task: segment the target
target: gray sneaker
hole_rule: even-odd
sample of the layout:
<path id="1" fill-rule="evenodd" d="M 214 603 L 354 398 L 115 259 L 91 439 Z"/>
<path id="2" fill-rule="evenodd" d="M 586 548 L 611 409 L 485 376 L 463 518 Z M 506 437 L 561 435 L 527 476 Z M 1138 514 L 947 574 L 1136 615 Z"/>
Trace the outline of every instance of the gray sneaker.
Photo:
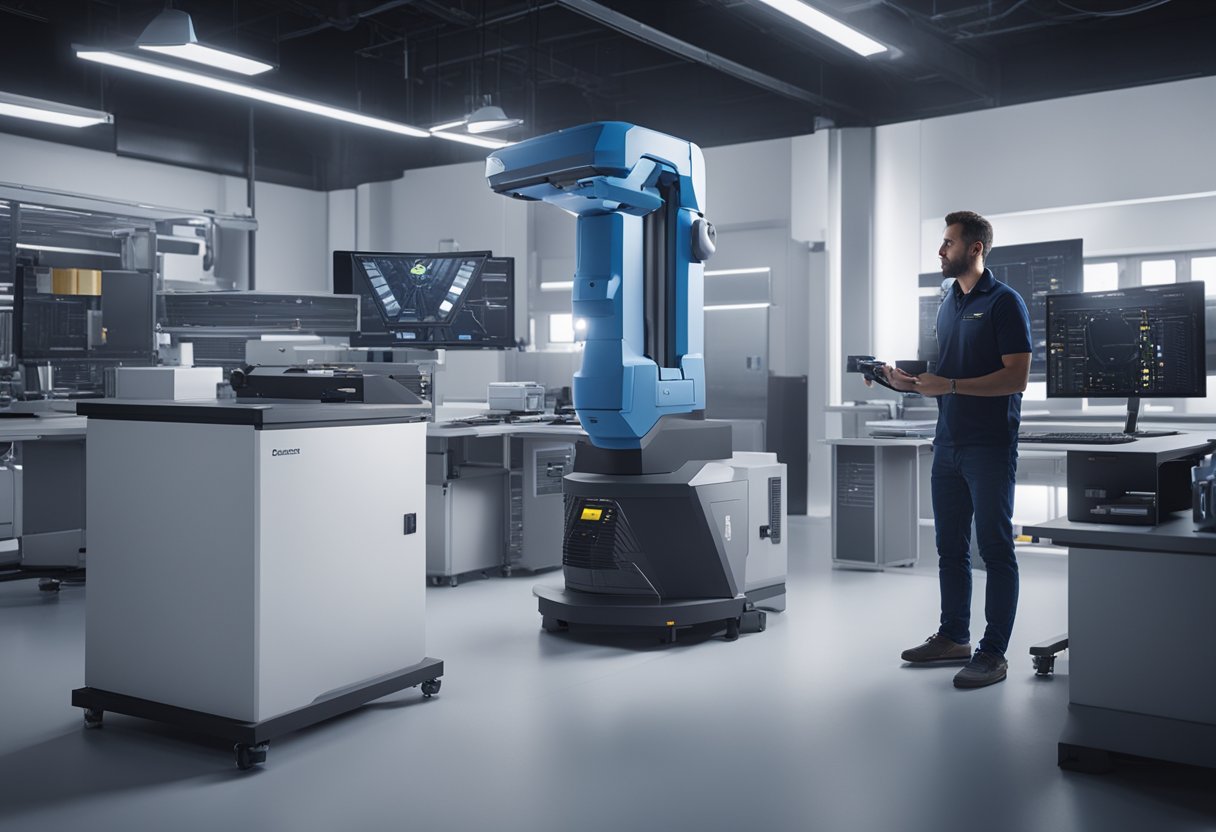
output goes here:
<path id="1" fill-rule="evenodd" d="M 1006 678 L 1008 664 L 1004 657 L 985 650 L 977 650 L 967 665 L 955 675 L 953 682 L 956 688 L 977 688 L 987 686 L 1001 681 Z"/>
<path id="2" fill-rule="evenodd" d="M 971 649 L 969 644 L 960 644 L 939 633 L 935 633 L 919 646 L 903 651 L 901 657 L 905 662 L 913 663 L 950 662 L 967 661 L 971 656 Z"/>

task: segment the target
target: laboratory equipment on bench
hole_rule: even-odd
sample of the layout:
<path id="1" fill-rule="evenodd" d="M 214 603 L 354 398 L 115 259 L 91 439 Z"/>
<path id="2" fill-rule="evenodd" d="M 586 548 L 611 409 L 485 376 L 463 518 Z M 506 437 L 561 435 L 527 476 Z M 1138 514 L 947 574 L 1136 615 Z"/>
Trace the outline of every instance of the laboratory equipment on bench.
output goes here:
<path id="1" fill-rule="evenodd" d="M 582 364 L 573 381 L 574 406 L 590 441 L 577 444 L 573 471 L 564 477 L 565 517 L 562 557 L 565 586 L 534 587 L 545 630 L 561 630 L 573 626 L 659 628 L 670 642 L 681 628 L 703 625 L 725 630 L 728 639 L 765 626 L 765 608 L 785 608 L 785 474 L 774 454 L 732 454 L 730 425 L 706 422 L 703 347 L 703 264 L 715 251 L 715 231 L 704 215 L 705 182 L 703 156 L 695 144 L 621 122 L 603 122 L 560 131 L 495 151 L 487 159 L 486 175 L 491 189 L 509 197 L 548 202 L 577 216 L 577 261 L 572 310 L 585 336 Z"/>
<path id="2" fill-rule="evenodd" d="M 490 411 L 502 411 L 512 413 L 537 413 L 545 411 L 545 387 L 535 382 L 492 382 L 488 385 L 487 398 L 487 406 Z"/>

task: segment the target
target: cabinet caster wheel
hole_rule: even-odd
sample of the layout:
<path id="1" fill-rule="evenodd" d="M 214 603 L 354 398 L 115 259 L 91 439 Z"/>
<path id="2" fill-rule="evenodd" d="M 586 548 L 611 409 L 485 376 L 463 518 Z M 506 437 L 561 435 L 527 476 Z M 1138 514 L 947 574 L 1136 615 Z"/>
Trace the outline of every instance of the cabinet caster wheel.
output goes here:
<path id="1" fill-rule="evenodd" d="M 458 586 L 458 577 L 453 575 L 449 578 L 448 582 L 449 586 L 454 588 Z"/>
<path id="2" fill-rule="evenodd" d="M 1032 660 L 1036 676 L 1043 677 L 1053 675 L 1055 656 L 1033 656 Z"/>
<path id="3" fill-rule="evenodd" d="M 726 624 L 726 632 L 724 637 L 726 641 L 733 641 L 739 639 L 739 619 L 727 619 Z"/>
<path id="4" fill-rule="evenodd" d="M 57 579 L 45 578 L 39 580 L 38 585 L 39 592 L 50 593 L 59 593 L 61 586 L 61 581 Z"/>
<path id="5" fill-rule="evenodd" d="M 96 729 L 102 727 L 104 710 L 93 708 L 89 708 L 84 711 L 84 727 L 87 729 Z"/>
<path id="6" fill-rule="evenodd" d="M 429 699 L 440 691 L 441 685 L 441 680 L 437 679 L 433 679 L 423 682 L 421 685 L 421 690 L 424 698 Z"/>
<path id="7" fill-rule="evenodd" d="M 428 576 L 427 581 L 428 584 L 433 587 L 438 587 L 441 583 L 441 579 L 437 576 Z"/>
<path id="8" fill-rule="evenodd" d="M 542 629 L 546 632 L 552 633 L 565 632 L 569 630 L 569 623 L 563 620 L 547 617 L 542 617 Z"/>
<path id="9" fill-rule="evenodd" d="M 269 742 L 253 745 L 238 743 L 234 745 L 234 752 L 236 765 L 239 770 L 246 771 L 257 765 L 265 763 L 268 751 Z"/>
<path id="10" fill-rule="evenodd" d="M 677 628 L 674 626 L 668 626 L 664 634 L 661 638 L 661 643 L 668 644 L 674 644 L 677 640 Z"/>

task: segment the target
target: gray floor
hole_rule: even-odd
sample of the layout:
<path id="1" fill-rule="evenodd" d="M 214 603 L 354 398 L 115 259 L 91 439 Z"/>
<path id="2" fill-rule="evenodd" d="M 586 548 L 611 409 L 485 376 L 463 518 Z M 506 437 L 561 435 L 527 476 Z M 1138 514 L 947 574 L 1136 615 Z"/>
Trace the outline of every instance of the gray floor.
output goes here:
<path id="1" fill-rule="evenodd" d="M 955 691 L 949 683 L 954 670 L 904 668 L 897 653 L 934 630 L 937 587 L 932 565 L 880 574 L 831 570 L 827 552 L 828 528 L 824 522 L 793 520 L 789 612 L 770 617 L 769 631 L 726 643 L 716 638 L 666 647 L 635 640 L 607 644 L 540 633 L 528 577 L 486 580 L 428 590 L 430 653 L 448 662 L 442 694 L 426 702 L 413 690 L 274 743 L 265 769 L 239 774 L 226 749 L 138 720 L 109 715 L 102 731 L 82 731 L 80 714 L 68 705 L 70 689 L 82 684 L 84 588 L 65 588 L 60 598 L 41 598 L 32 581 L 0 586 L 0 829 L 172 829 L 347 830 L 409 828 L 432 830 L 1155 830 L 1216 830 L 1216 776 L 1208 771 L 1139 761 L 1103 777 L 1060 772 L 1054 748 L 1066 711 L 1068 661 L 1051 681 L 1033 678 L 1026 652 L 1031 642 L 1065 629 L 1065 570 L 1061 556 L 1027 554 L 1023 559 L 1023 592 L 1009 681 L 984 691 Z"/>

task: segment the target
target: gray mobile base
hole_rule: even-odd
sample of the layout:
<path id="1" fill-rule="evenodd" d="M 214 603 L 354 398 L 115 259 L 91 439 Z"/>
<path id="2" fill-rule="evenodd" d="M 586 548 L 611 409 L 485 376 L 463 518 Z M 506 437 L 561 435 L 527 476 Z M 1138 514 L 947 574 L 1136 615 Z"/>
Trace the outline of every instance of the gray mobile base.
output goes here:
<path id="1" fill-rule="evenodd" d="M 760 609 L 745 595 L 727 599 L 716 598 L 662 601 L 635 595 L 596 594 L 569 590 L 559 586 L 537 585 L 533 589 L 542 619 L 542 628 L 548 632 L 566 631 L 573 625 L 597 628 L 615 628 L 633 630 L 662 629 L 666 643 L 675 643 L 678 629 L 720 622 L 726 631 L 726 640 L 734 640 L 742 632 L 760 632 L 766 628 L 766 612 Z"/>
<path id="2" fill-rule="evenodd" d="M 259 722 L 247 722 L 88 687 L 76 689 L 72 694 L 72 705 L 84 709 L 85 728 L 100 728 L 105 711 L 147 719 L 234 743 L 235 763 L 243 771 L 265 761 L 270 740 L 348 712 L 377 699 L 408 688 L 421 686 L 424 697 L 428 698 L 439 692 L 444 661 L 428 657 L 413 666 L 394 672 L 302 707 Z"/>

